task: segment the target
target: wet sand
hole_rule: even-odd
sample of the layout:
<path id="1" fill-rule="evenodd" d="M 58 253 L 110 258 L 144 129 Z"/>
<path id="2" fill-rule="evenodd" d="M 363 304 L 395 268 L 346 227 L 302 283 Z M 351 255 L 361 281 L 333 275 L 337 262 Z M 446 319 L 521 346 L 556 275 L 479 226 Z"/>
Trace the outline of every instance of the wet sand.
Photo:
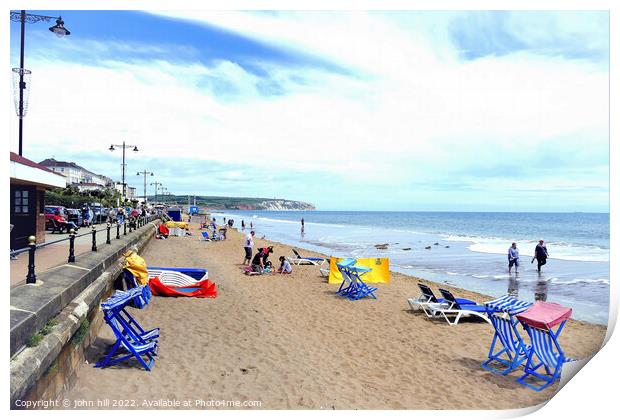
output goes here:
<path id="1" fill-rule="evenodd" d="M 160 327 L 159 354 L 152 372 L 145 372 L 134 361 L 103 369 L 93 368 L 94 362 L 105 354 L 114 340 L 111 330 L 104 325 L 88 355 L 88 363 L 80 366 L 76 385 L 66 394 L 70 400 L 129 400 L 137 408 L 150 408 L 148 403 L 162 399 L 190 400 L 196 409 L 195 400 L 260 401 L 263 409 L 502 409 L 527 407 L 546 401 L 555 393 L 556 385 L 542 392 L 534 392 L 515 382 L 522 369 L 502 378 L 479 367 L 485 359 L 494 332 L 488 323 L 464 320 L 455 327 L 410 310 L 407 298 L 419 296 L 416 278 L 392 272 L 391 284 L 378 284 L 377 298 L 351 302 L 334 294 L 339 285 L 327 284 L 316 266 L 294 266 L 292 275 L 247 276 L 243 274 L 243 233 L 229 230 L 228 239 L 220 242 L 202 242 L 196 223 L 191 223 L 193 236 L 152 240 L 142 254 L 150 266 L 207 267 L 211 280 L 217 284 L 220 295 L 215 299 L 154 297 L 146 310 L 130 310 L 145 328 Z M 605 327 L 570 320 L 559 340 L 569 358 L 584 358 L 599 350 L 605 334 Z M 291 247 L 255 237 L 255 248 L 274 245 L 274 254 L 270 259 L 276 264 L 279 255 L 292 256 Z M 491 298 L 448 286 L 455 295 L 482 302 Z M 438 284 L 426 281 L 437 293 Z"/>

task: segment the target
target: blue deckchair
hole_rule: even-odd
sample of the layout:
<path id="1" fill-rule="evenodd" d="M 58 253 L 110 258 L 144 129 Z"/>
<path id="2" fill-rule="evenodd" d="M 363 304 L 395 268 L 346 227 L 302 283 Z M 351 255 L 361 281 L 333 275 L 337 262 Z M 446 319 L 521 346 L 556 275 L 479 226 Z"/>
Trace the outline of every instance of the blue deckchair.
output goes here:
<path id="1" fill-rule="evenodd" d="M 480 365 L 485 369 L 497 374 L 506 375 L 515 369 L 529 357 L 530 346 L 525 344 L 517 328 L 519 322 L 515 316 L 532 306 L 532 303 L 521 301 L 513 297 L 507 295 L 486 303 L 487 315 L 495 331 L 494 335 L 488 355 L 488 360 Z M 506 368 L 502 370 L 490 366 L 493 362 L 499 363 Z"/>
<path id="2" fill-rule="evenodd" d="M 211 237 L 210 239 L 208 231 L 203 231 L 201 232 L 202 238 L 202 240 L 207 241 L 211 241 Z"/>
<path id="3" fill-rule="evenodd" d="M 523 313 L 517 317 L 528 334 L 531 342 L 531 347 L 525 367 L 525 374 L 516 381 L 536 391 L 540 391 L 548 386 L 560 377 L 563 364 L 568 361 L 572 361 L 572 359 L 566 357 L 558 341 L 559 336 L 572 312 L 571 308 L 564 308 L 556 304 L 545 302 L 537 302 L 532 309 L 544 306 L 554 306 L 557 308 L 565 309 L 564 313 L 557 313 L 556 319 L 545 321 L 546 327 L 532 322 L 532 317 L 528 318 L 529 314 Z M 542 381 L 543 385 L 537 386 L 525 381 L 530 375 Z M 552 327 L 556 327 L 555 332 Z"/>
<path id="4" fill-rule="evenodd" d="M 159 329 L 154 329 L 146 332 L 129 313 L 125 310 L 125 306 L 133 300 L 143 294 L 143 289 L 148 288 L 147 285 L 126 291 L 117 291 L 114 295 L 101 305 L 103 312 L 105 321 L 110 327 L 115 334 L 116 340 L 110 351 L 106 357 L 95 365 L 95 367 L 103 367 L 121 362 L 129 359 L 135 357 L 146 370 L 150 371 L 154 363 L 154 357 L 156 356 L 157 340 L 159 336 Z M 114 357 L 116 354 L 121 352 L 125 354 Z"/>
<path id="5" fill-rule="evenodd" d="M 136 295 L 133 299 L 130 305 L 136 308 L 141 309 L 148 305 L 149 301 L 152 296 L 150 289 L 147 284 L 147 286 L 141 288 L 141 293 Z M 123 272 L 126 283 L 128 289 L 134 289 L 138 287 L 138 285 L 135 279 L 133 274 L 128 270 L 124 268 Z"/>
<path id="6" fill-rule="evenodd" d="M 357 300 L 367 296 L 370 296 L 377 300 L 377 298 L 374 294 L 377 288 L 366 285 L 360 277 L 372 270 L 369 268 L 355 265 L 358 260 L 352 259 L 346 259 L 336 264 L 343 278 L 343 281 L 340 286 L 337 294 L 345 297 L 350 300 Z"/>

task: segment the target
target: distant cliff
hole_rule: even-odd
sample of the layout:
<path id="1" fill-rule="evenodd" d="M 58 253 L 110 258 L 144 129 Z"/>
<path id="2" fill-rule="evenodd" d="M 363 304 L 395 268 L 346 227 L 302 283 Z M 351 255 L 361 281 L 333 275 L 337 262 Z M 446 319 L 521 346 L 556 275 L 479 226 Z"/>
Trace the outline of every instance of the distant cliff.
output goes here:
<path id="1" fill-rule="evenodd" d="M 149 196 L 148 199 L 152 202 L 157 201 L 169 204 L 187 205 L 189 197 L 189 203 L 194 204 L 194 199 L 197 206 L 206 207 L 210 209 L 219 210 L 227 209 L 232 210 L 316 210 L 313 204 L 305 202 L 282 199 L 255 198 L 251 197 L 222 197 L 183 195 L 167 195 L 163 197 L 158 196 L 156 201 L 154 196 Z"/>

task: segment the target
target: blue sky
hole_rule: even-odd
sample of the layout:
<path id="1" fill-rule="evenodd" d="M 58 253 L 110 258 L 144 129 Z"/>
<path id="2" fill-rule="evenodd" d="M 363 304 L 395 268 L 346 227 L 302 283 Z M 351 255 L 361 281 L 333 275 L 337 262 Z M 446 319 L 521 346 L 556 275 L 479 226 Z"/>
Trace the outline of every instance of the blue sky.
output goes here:
<path id="1" fill-rule="evenodd" d="M 25 121 L 25 156 L 37 161 L 49 157 L 76 162 L 91 170 L 120 179 L 120 152 L 108 152 L 109 144 L 125 141 L 140 146 L 140 152 L 128 155 L 129 182 L 142 189 L 137 171 L 148 169 L 173 193 L 184 194 L 278 197 L 312 202 L 324 210 L 608 211 L 609 179 L 609 29 L 607 12 L 212 12 L 50 11 L 43 14 L 61 14 L 72 36 L 59 40 L 46 29 L 52 24 L 39 23 L 26 26 L 26 68 L 33 70 L 29 113 Z M 19 25 L 11 22 L 11 65 L 18 66 Z M 11 118 L 11 150 L 17 150 L 17 119 Z"/>

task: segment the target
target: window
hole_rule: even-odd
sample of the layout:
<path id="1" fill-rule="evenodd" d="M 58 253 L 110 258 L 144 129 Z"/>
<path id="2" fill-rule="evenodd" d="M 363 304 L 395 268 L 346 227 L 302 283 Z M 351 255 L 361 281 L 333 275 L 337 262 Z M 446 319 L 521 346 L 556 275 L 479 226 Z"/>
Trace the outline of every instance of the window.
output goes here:
<path id="1" fill-rule="evenodd" d="M 14 213 L 18 214 L 29 215 L 29 191 L 25 190 L 18 190 L 14 192 Z"/>

